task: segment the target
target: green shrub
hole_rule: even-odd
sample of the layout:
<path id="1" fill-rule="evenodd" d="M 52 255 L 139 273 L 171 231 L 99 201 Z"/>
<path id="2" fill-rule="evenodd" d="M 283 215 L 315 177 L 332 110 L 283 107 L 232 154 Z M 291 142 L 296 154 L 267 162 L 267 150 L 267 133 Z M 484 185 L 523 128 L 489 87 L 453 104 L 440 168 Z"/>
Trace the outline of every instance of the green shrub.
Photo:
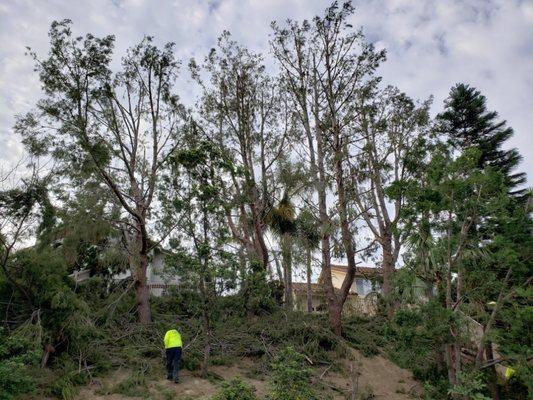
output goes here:
<path id="1" fill-rule="evenodd" d="M 459 379 L 461 384 L 455 386 L 448 391 L 448 394 L 455 398 L 467 398 L 473 400 L 491 400 L 491 397 L 486 396 L 483 392 L 487 392 L 487 389 L 483 382 L 483 378 L 481 373 L 477 372 L 475 373 L 461 373 Z"/>
<path id="2" fill-rule="evenodd" d="M 369 357 L 379 354 L 379 348 L 385 345 L 382 326 L 385 324 L 385 320 L 381 318 L 368 319 L 357 317 L 350 317 L 352 318 L 347 318 L 343 326 L 343 335 L 347 342 L 354 348 L 360 351 L 364 356 Z"/>
<path id="3" fill-rule="evenodd" d="M 200 369 L 202 357 L 203 357 L 201 353 L 197 351 L 195 351 L 191 349 L 192 350 L 187 350 L 187 352 L 183 357 L 181 363 L 182 361 L 182 367 L 190 371 L 196 371 Z"/>
<path id="4" fill-rule="evenodd" d="M 253 261 L 251 271 L 246 278 L 248 290 L 246 292 L 245 297 L 247 300 L 245 306 L 247 313 L 255 315 L 262 315 L 273 312 L 277 308 L 275 300 L 272 295 L 271 288 L 266 279 L 266 270 L 261 267 L 255 262 Z"/>
<path id="5" fill-rule="evenodd" d="M 336 356 L 345 356 L 345 348 L 335 336 L 331 333 L 324 318 L 297 312 L 289 313 L 279 311 L 264 317 L 248 325 L 246 333 L 251 336 L 247 339 L 251 346 L 255 346 L 254 350 L 260 355 L 266 353 L 265 342 L 270 346 L 267 352 L 275 354 L 290 346 L 297 352 L 307 355 L 313 362 L 326 363 L 331 363 Z"/>
<path id="6" fill-rule="evenodd" d="M 131 397 L 145 397 L 149 396 L 149 392 L 147 388 L 147 381 L 146 376 L 147 370 L 147 366 L 144 367 L 136 371 L 132 372 L 128 378 L 119 383 L 112 389 L 112 393 L 120 394 Z"/>
<path id="7" fill-rule="evenodd" d="M 19 361 L 17 358 L 6 360 L 0 360 L 0 400 L 10 400 L 14 398 L 14 395 L 28 393 L 32 391 L 34 387 L 34 382 L 27 372 L 27 368 L 24 363 Z"/>
<path id="8" fill-rule="evenodd" d="M 64 373 L 56 380 L 52 383 L 48 391 L 49 393 L 58 398 L 65 400 L 71 400 L 75 399 L 79 389 L 76 387 L 83 382 L 77 382 L 76 375 L 80 376 L 74 372 L 70 373 Z"/>
<path id="9" fill-rule="evenodd" d="M 291 347 L 287 347 L 284 351 L 280 352 L 271 366 L 272 370 L 271 385 L 273 390 L 268 399 L 275 400 L 314 400 L 319 398 L 314 392 L 311 386 L 311 369 L 304 367 L 304 356 L 296 351 Z"/>
<path id="10" fill-rule="evenodd" d="M 257 398 L 254 393 L 255 393 L 255 389 L 253 386 L 249 385 L 244 382 L 238 377 L 235 377 L 230 383 L 224 382 L 222 387 L 218 393 L 211 400 L 256 400 Z"/>
<path id="11" fill-rule="evenodd" d="M 384 335 L 388 342 L 387 352 L 390 358 L 400 366 L 412 370 L 415 378 L 422 381 L 429 381 L 436 384 L 446 373 L 439 361 L 439 355 L 443 346 L 450 341 L 449 324 L 453 323 L 451 313 L 440 306 L 438 302 L 434 300 L 416 309 L 401 309 L 397 311 L 393 321 L 384 328 Z"/>
<path id="12" fill-rule="evenodd" d="M 87 370 L 83 369 L 80 370 L 80 366 L 76 360 L 67 352 L 64 352 L 54 359 L 54 362 L 51 366 L 53 370 L 53 374 L 49 379 L 49 385 L 45 391 L 46 393 L 65 400 L 75 399 L 79 390 L 79 386 L 87 384 L 89 382 L 90 376 Z"/>
<path id="13" fill-rule="evenodd" d="M 2 328 L 0 328 L 0 400 L 10 400 L 16 395 L 33 392 L 35 384 L 30 372 L 29 367 L 38 365 L 42 354 L 40 349 L 41 341 L 40 343 L 41 330 L 40 325 L 26 323 L 17 329 L 9 334 Z"/>

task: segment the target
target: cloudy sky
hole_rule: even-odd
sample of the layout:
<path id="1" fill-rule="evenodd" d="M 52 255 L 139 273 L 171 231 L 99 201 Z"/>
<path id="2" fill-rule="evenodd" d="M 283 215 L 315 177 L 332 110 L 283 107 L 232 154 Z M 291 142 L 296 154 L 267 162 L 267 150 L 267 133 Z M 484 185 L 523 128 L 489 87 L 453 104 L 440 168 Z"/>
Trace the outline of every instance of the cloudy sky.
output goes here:
<path id="1" fill-rule="evenodd" d="M 443 100 L 454 83 L 467 82 L 481 90 L 488 98 L 489 107 L 498 111 L 516 131 L 510 146 L 518 147 L 524 158 L 522 168 L 531 178 L 533 170 L 533 0 L 354 0 L 357 11 L 352 23 L 362 27 L 369 41 L 388 50 L 388 60 L 380 69 L 385 82 L 394 84 L 414 98 L 423 99 L 434 94 L 434 112 L 440 111 Z M 137 42 L 146 34 L 153 35 L 161 43 L 171 41 L 176 42 L 177 56 L 185 61 L 192 57 L 203 58 L 223 29 L 230 30 L 236 39 L 257 51 L 268 52 L 269 23 L 274 20 L 311 18 L 330 4 L 329 0 L 20 0 L 0 0 L 0 168 L 23 157 L 23 148 L 11 129 L 15 115 L 29 110 L 40 95 L 40 87 L 30 59 L 24 54 L 27 45 L 44 56 L 48 43 L 47 32 L 52 21 L 68 18 L 74 22 L 74 30 L 79 34 L 90 32 L 96 35 L 115 34 L 117 39 L 116 54 L 121 55 L 126 48 Z M 186 99 L 191 90 L 185 78 L 181 91 Z"/>

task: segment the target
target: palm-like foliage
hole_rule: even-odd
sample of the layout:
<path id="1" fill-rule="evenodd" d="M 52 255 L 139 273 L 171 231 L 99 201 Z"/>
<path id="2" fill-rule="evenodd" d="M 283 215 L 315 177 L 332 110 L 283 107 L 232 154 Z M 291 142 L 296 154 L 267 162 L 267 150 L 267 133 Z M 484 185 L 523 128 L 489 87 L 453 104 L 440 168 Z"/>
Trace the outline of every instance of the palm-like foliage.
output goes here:
<path id="1" fill-rule="evenodd" d="M 287 234 L 293 235 L 296 231 L 296 223 L 295 208 L 291 201 L 287 192 L 286 191 L 283 197 L 278 204 L 278 205 L 271 208 L 266 217 L 266 221 L 273 233 L 280 237 Z"/>
<path id="2" fill-rule="evenodd" d="M 266 216 L 266 221 L 271 230 L 279 239 L 281 248 L 284 279 L 285 304 L 288 309 L 292 308 L 292 249 L 293 241 L 296 231 L 296 226 L 295 209 L 286 191 L 283 197 L 278 204 L 269 211 Z"/>

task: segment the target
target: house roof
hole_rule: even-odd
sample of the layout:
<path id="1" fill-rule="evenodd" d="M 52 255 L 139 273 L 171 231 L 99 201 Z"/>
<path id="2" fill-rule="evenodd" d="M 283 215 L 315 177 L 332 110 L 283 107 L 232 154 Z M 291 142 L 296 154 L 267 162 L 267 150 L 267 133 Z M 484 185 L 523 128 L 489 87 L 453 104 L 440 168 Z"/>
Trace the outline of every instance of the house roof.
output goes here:
<path id="1" fill-rule="evenodd" d="M 307 290 L 307 283 L 305 282 L 294 282 L 292 283 L 293 291 L 298 292 L 306 292 Z M 311 288 L 312 292 L 317 293 L 319 293 L 323 291 L 323 289 L 321 285 L 317 283 L 311 283 Z"/>
<path id="2" fill-rule="evenodd" d="M 307 283 L 305 282 L 293 282 L 292 285 L 292 289 L 294 293 L 306 293 L 307 291 Z M 311 285 L 311 289 L 314 294 L 324 295 L 324 289 L 321 283 L 312 283 Z M 349 295 L 347 296 L 352 296 L 357 295 L 356 293 L 351 292 L 347 294 Z M 335 288 L 335 291 L 339 290 Z"/>
<path id="3" fill-rule="evenodd" d="M 376 267 L 360 266 L 356 266 L 356 272 L 355 277 L 371 277 L 382 276 L 383 274 L 382 268 Z M 332 264 L 330 269 L 337 271 L 346 273 L 348 265 Z"/>
<path id="4" fill-rule="evenodd" d="M 373 267 L 357 266 L 356 271 L 355 278 L 365 278 L 367 279 L 372 278 L 379 277 L 383 275 L 382 269 Z M 340 272 L 345 274 L 349 266 L 346 265 L 332 264 L 331 267 L 332 272 Z M 322 270 L 318 279 L 319 283 L 323 281 L 324 270 Z"/>

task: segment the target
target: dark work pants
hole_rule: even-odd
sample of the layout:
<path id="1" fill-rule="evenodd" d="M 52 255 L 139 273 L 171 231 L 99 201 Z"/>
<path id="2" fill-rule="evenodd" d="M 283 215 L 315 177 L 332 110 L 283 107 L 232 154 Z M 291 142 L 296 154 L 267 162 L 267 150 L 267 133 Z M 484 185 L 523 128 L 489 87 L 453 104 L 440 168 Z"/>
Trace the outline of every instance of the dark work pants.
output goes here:
<path id="1" fill-rule="evenodd" d="M 181 357 L 182 349 L 181 347 L 175 347 L 166 349 L 166 359 L 167 379 L 172 380 L 177 380 L 179 372 L 179 365 Z"/>

